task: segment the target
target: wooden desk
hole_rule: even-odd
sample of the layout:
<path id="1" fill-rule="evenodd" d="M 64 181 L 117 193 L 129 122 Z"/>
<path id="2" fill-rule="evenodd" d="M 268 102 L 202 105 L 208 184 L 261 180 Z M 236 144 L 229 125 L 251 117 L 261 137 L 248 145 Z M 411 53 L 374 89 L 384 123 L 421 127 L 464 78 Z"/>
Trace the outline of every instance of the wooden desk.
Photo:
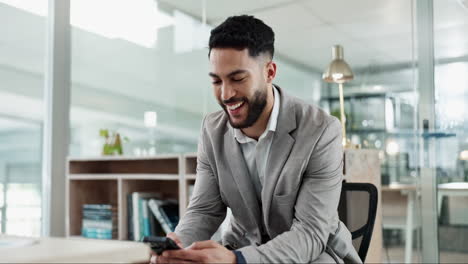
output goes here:
<path id="1" fill-rule="evenodd" d="M 7 248 L 0 247 L 0 262 L 5 263 L 16 263 L 20 262 L 25 263 L 97 263 L 149 263 L 150 249 L 146 244 L 128 241 L 87 239 L 76 237 L 78 238 L 37 238 L 35 242 L 21 247 Z M 0 235 L 0 246 L 4 240 L 24 240 L 25 238 L 4 235 Z"/>
<path id="2" fill-rule="evenodd" d="M 415 214 L 415 208 L 418 201 L 417 197 L 418 195 L 418 187 L 414 184 L 391 184 L 382 186 L 384 209 L 385 207 L 385 203 L 390 202 L 385 200 L 386 193 L 390 194 L 393 192 L 398 192 L 407 197 L 406 204 L 407 202 L 406 211 L 406 220 L 404 224 L 405 228 L 405 263 L 411 263 L 412 259 L 411 255 L 412 253 L 413 229 L 417 228 L 420 224 Z M 468 182 L 454 182 L 450 183 L 439 184 L 437 192 L 438 192 L 437 198 L 438 202 L 438 215 L 440 215 L 442 204 L 443 196 L 468 196 Z M 397 224 L 391 223 L 386 224 L 384 219 L 384 228 L 401 228 Z"/>
<path id="3" fill-rule="evenodd" d="M 438 215 L 440 215 L 443 197 L 446 196 L 468 196 L 468 182 L 454 182 L 450 183 L 438 184 Z"/>
<path id="4" fill-rule="evenodd" d="M 416 185 L 412 184 L 407 184 L 395 183 L 391 183 L 393 184 L 386 185 L 382 185 L 382 191 L 404 191 L 402 192 L 411 191 L 416 191 Z"/>

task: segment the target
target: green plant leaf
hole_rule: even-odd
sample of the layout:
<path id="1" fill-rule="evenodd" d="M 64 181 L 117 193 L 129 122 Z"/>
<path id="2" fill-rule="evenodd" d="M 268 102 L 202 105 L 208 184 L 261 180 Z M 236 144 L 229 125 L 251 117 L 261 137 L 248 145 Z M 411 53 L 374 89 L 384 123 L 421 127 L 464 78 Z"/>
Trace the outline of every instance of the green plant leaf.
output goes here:
<path id="1" fill-rule="evenodd" d="M 100 129 L 99 133 L 101 137 L 105 137 L 105 138 L 109 137 L 109 133 L 108 129 Z"/>

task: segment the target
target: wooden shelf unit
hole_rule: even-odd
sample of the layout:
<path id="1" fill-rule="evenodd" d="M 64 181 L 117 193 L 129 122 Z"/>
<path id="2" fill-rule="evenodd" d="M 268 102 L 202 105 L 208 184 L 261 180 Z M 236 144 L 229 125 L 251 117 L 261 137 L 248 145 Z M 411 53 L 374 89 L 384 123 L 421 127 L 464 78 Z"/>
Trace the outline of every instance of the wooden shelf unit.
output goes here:
<path id="1" fill-rule="evenodd" d="M 181 193 L 181 201 L 185 201 L 185 203 L 180 203 L 180 208 L 182 212 L 185 212 L 189 202 L 190 197 L 189 196 L 189 186 L 194 184 L 196 175 L 196 171 L 197 159 L 196 153 L 191 153 L 187 154 L 184 154 L 182 158 L 183 160 L 183 164 L 182 168 L 183 172 L 183 180 L 181 181 L 180 190 L 184 190 Z"/>
<path id="2" fill-rule="evenodd" d="M 179 155 L 159 155 L 148 157 L 104 157 L 82 158 L 69 158 L 67 166 L 66 203 L 67 208 L 66 233 L 68 237 L 81 236 L 82 216 L 82 204 L 113 204 L 117 209 L 117 232 L 119 240 L 128 240 L 128 224 L 127 199 L 128 195 L 134 192 L 159 192 L 163 199 L 175 199 L 179 201 L 179 213 L 183 216 L 188 204 L 188 186 L 194 183 L 196 170 L 196 154 L 191 154 Z M 186 177 L 187 173 L 191 176 Z"/>

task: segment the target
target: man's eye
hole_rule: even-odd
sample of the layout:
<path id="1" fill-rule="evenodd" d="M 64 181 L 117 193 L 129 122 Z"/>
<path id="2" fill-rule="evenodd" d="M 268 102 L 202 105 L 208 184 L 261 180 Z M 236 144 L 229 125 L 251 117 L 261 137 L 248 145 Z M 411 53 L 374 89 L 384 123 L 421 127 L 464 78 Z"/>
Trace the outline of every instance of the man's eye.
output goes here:
<path id="1" fill-rule="evenodd" d="M 221 81 L 219 80 L 215 80 L 211 82 L 213 83 L 211 84 L 217 85 L 221 83 Z"/>
<path id="2" fill-rule="evenodd" d="M 240 82 L 244 80 L 246 78 L 242 78 L 240 79 L 233 79 L 233 81 L 238 82 Z"/>

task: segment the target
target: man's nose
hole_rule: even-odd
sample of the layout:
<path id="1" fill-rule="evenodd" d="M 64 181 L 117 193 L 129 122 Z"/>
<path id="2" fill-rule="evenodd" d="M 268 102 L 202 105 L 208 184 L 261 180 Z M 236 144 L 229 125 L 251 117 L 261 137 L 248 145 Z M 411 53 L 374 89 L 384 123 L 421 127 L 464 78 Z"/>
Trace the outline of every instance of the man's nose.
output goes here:
<path id="1" fill-rule="evenodd" d="M 223 85 L 221 89 L 221 98 L 223 101 L 228 100 L 232 98 L 236 95 L 236 91 L 231 87 L 233 86 L 227 85 Z"/>

